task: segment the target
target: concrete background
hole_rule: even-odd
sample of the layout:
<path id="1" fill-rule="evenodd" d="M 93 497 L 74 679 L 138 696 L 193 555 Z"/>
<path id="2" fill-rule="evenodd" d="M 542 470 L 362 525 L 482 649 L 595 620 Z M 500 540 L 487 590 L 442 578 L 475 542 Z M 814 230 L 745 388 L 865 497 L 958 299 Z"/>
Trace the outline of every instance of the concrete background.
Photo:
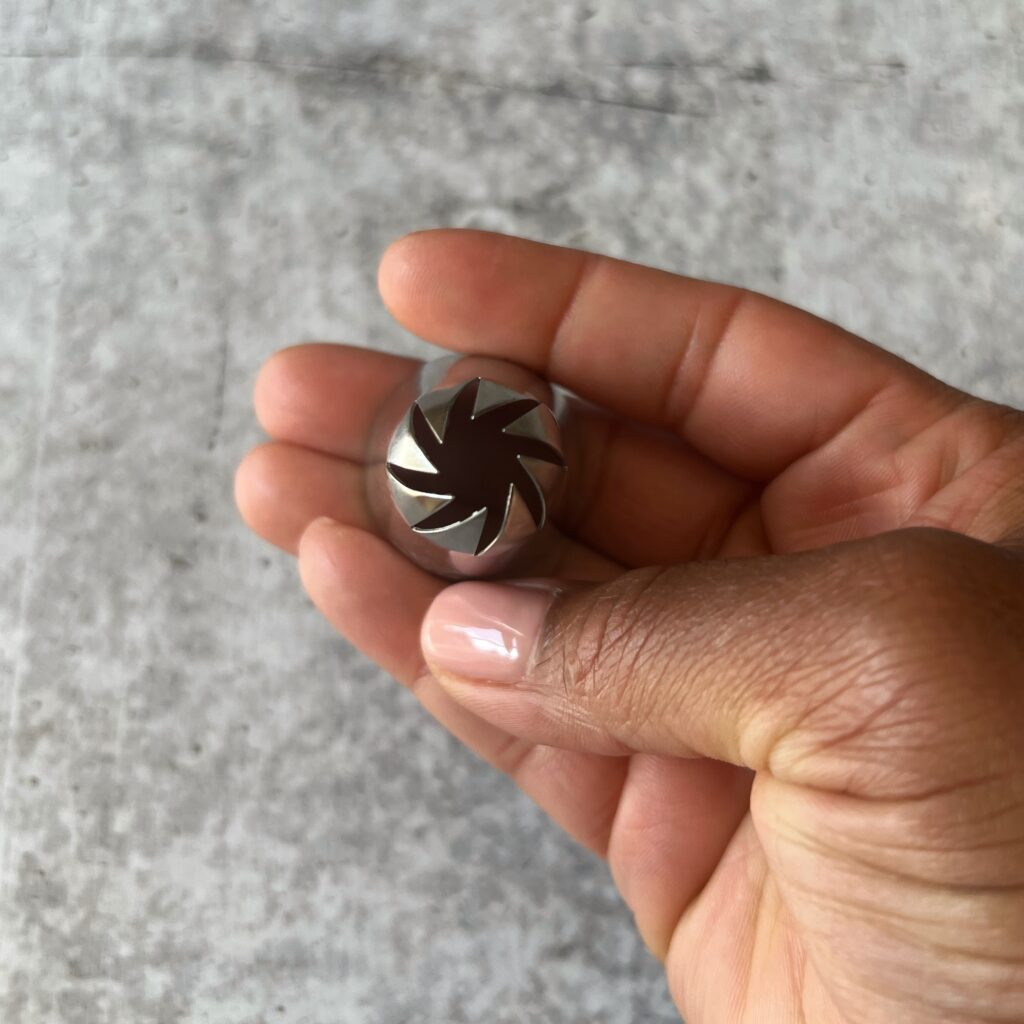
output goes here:
<path id="1" fill-rule="evenodd" d="M 264 2 L 5 0 L 0 4 L 0 811 L 0 1019 L 6 1024 L 49 1022 L 624 1022 L 674 1020 L 658 969 L 646 957 L 600 863 L 575 849 L 512 788 L 443 735 L 405 693 L 335 638 L 301 595 L 292 563 L 245 534 L 230 503 L 231 470 L 256 433 L 248 398 L 257 364 L 277 346 L 305 338 L 337 338 L 421 353 L 384 315 L 373 288 L 376 257 L 391 237 L 427 224 L 477 225 L 571 243 L 770 291 L 865 333 L 959 384 L 1019 405 L 1024 399 L 1024 9 L 1017 0 L 798 3 L 787 0 L 505 0 L 400 0 Z"/>

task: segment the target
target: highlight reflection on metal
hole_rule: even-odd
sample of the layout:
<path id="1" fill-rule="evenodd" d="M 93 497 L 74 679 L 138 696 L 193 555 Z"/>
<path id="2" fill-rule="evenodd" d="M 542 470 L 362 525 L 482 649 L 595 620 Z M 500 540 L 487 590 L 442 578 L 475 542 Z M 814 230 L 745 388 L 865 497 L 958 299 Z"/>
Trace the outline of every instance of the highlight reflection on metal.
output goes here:
<path id="1" fill-rule="evenodd" d="M 521 543 L 545 526 L 548 500 L 565 468 L 557 423 L 550 409 L 534 399 L 488 379 L 477 377 L 460 384 L 431 391 L 418 397 L 393 433 L 387 455 L 387 478 L 394 504 L 413 531 L 447 550 L 470 555 L 490 554 Z"/>

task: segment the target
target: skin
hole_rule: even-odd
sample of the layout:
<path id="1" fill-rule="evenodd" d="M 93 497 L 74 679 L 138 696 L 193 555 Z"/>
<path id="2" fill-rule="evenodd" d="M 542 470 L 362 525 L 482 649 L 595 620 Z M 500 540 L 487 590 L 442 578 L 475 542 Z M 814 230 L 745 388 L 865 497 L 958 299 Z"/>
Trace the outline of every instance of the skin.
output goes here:
<path id="1" fill-rule="evenodd" d="M 299 556 L 302 579 L 315 604 L 342 634 L 417 695 L 443 725 L 516 782 L 570 834 L 603 857 L 688 1022 L 1024 1021 L 1024 414 L 962 394 L 833 325 L 765 297 L 573 251 L 485 233 L 443 230 L 409 235 L 389 248 L 380 267 L 380 292 L 396 320 L 430 343 L 522 362 L 601 407 L 586 412 L 555 573 L 563 581 L 519 683 L 465 679 L 425 660 L 419 630 L 445 584 L 410 564 L 376 535 L 364 502 L 361 460 L 372 417 L 383 397 L 414 371 L 412 361 L 341 345 L 305 345 L 273 355 L 259 375 L 254 404 L 271 441 L 249 453 L 238 472 L 235 493 L 244 519 L 261 537 Z"/>

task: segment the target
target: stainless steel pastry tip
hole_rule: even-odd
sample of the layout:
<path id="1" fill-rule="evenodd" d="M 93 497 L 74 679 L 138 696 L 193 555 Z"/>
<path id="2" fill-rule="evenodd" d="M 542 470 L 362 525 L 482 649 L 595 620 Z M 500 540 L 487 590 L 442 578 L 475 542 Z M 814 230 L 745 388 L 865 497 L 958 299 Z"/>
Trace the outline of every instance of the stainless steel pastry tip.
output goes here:
<path id="1" fill-rule="evenodd" d="M 456 556 L 457 575 L 475 575 L 474 564 L 482 565 L 521 546 L 546 526 L 551 502 L 566 468 L 558 423 L 552 410 L 535 398 L 487 378 L 478 376 L 456 384 L 429 391 L 417 397 L 395 429 L 387 449 L 386 475 L 392 501 L 408 528 L 416 535 Z"/>

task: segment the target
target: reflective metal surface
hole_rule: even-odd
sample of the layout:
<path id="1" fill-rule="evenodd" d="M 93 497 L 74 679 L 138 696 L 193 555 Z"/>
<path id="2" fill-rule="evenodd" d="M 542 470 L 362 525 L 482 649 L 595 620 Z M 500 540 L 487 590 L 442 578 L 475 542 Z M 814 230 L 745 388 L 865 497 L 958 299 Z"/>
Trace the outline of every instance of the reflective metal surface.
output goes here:
<path id="1" fill-rule="evenodd" d="M 371 499 L 390 539 L 411 558 L 432 572 L 452 577 L 489 576 L 505 571 L 522 556 L 539 548 L 561 488 L 566 467 L 558 418 L 552 408 L 561 406 L 550 386 L 522 368 L 495 360 L 466 357 L 425 364 L 417 386 L 428 386 L 403 410 L 390 435 L 382 461 L 384 486 L 371 487 Z"/>

